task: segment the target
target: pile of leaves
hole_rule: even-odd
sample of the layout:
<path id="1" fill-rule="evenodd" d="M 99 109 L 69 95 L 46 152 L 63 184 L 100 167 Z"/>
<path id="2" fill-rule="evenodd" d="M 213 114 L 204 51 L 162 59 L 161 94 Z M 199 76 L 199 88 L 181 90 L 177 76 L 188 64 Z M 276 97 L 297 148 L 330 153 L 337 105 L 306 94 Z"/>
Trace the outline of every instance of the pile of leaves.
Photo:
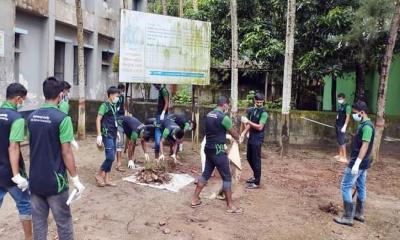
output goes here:
<path id="1" fill-rule="evenodd" d="M 332 214 L 337 215 L 339 211 L 339 206 L 335 205 L 331 202 L 330 203 L 325 205 L 321 205 L 320 204 L 319 209 L 327 213 L 331 213 Z"/>
<path id="2" fill-rule="evenodd" d="M 139 182 L 148 184 L 152 183 L 165 184 L 170 182 L 172 178 L 165 169 L 165 168 L 159 166 L 153 165 L 148 165 L 150 166 L 146 166 L 137 173 L 136 175 Z"/>

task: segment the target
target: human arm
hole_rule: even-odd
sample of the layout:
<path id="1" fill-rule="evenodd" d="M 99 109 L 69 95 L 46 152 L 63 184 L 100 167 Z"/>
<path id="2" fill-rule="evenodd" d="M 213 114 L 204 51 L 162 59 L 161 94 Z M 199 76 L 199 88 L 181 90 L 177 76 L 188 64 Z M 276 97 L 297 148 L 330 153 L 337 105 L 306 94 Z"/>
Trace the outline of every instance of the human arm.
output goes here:
<path id="1" fill-rule="evenodd" d="M 352 173 L 353 175 L 357 175 L 359 170 L 359 167 L 361 163 L 364 159 L 368 151 L 369 145 L 372 138 L 373 131 L 371 126 L 364 126 L 362 130 L 362 144 L 360 149 L 359 154 L 352 168 Z"/>

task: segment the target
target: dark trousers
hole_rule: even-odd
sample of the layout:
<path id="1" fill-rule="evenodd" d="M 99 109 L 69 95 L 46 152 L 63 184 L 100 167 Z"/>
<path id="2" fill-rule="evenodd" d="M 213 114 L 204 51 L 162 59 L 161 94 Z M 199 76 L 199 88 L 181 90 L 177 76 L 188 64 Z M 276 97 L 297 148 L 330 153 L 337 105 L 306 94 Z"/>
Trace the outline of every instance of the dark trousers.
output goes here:
<path id="1" fill-rule="evenodd" d="M 216 154 L 216 149 L 207 149 L 206 147 L 205 151 L 206 159 L 205 168 L 202 174 L 199 179 L 200 182 L 205 184 L 208 181 L 216 167 L 223 181 L 223 185 L 222 189 L 225 191 L 231 191 L 231 174 L 230 170 L 229 161 L 225 152 L 220 153 Z"/>
<path id="2" fill-rule="evenodd" d="M 255 180 L 255 184 L 259 185 L 260 184 L 261 176 L 261 148 L 262 144 L 258 144 L 248 143 L 247 146 L 247 159 L 251 168 L 253 171 L 254 176 Z"/>

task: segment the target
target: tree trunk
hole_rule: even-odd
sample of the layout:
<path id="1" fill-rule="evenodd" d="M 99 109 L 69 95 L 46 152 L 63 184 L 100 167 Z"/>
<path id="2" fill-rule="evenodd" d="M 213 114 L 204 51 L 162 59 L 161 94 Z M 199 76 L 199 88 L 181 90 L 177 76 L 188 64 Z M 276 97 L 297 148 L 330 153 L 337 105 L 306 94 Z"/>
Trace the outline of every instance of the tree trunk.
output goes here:
<path id="1" fill-rule="evenodd" d="M 365 101 L 365 63 L 363 62 L 357 62 L 356 65 L 356 85 L 355 102 L 358 101 Z"/>
<path id="2" fill-rule="evenodd" d="M 273 74 L 271 81 L 271 99 L 272 101 L 275 100 L 276 96 L 275 82 L 276 82 Z"/>
<path id="3" fill-rule="evenodd" d="M 167 0 L 162 0 L 162 9 L 163 15 L 168 15 L 168 5 Z"/>
<path id="4" fill-rule="evenodd" d="M 395 14 L 393 17 L 390 28 L 388 41 L 387 42 L 385 53 L 382 64 L 378 94 L 377 109 L 377 116 L 375 124 L 375 136 L 372 155 L 372 160 L 379 160 L 379 152 L 385 121 L 384 117 L 387 88 L 388 81 L 391 62 L 396 41 L 400 22 L 400 3 L 397 1 Z"/>
<path id="5" fill-rule="evenodd" d="M 183 0 L 179 0 L 179 17 L 183 17 L 184 13 L 184 1 Z"/>
<path id="6" fill-rule="evenodd" d="M 266 101 L 267 101 L 268 95 L 268 72 L 265 72 L 265 81 L 264 96 Z"/>
<path id="7" fill-rule="evenodd" d="M 83 26 L 83 20 L 82 13 L 81 0 L 75 0 L 76 9 L 77 31 L 78 53 L 78 73 L 79 95 L 78 128 L 78 139 L 82 140 L 86 138 L 85 115 L 85 75 L 84 70 L 85 72 L 84 65 L 84 49 Z"/>
<path id="8" fill-rule="evenodd" d="M 232 47 L 231 66 L 231 105 L 232 103 L 231 116 L 235 127 L 236 125 L 237 127 L 237 122 L 238 100 L 238 67 L 237 69 L 238 61 L 238 36 L 237 13 L 237 1 L 235 0 L 231 0 L 230 4 L 231 16 L 231 30 L 232 44 L 231 49 Z"/>
<path id="9" fill-rule="evenodd" d="M 198 10 L 198 5 L 197 0 L 192 0 L 193 8 L 193 9 L 196 13 Z"/>
<path id="10" fill-rule="evenodd" d="M 334 111 L 335 112 L 337 108 L 336 105 L 337 107 L 336 101 L 337 103 L 337 96 L 336 98 L 337 92 L 336 94 L 337 84 L 337 78 L 335 74 L 332 74 L 332 78 L 331 95 L 331 103 L 332 111 Z"/>
<path id="11" fill-rule="evenodd" d="M 289 139 L 290 133 L 289 128 L 290 120 L 289 116 L 291 100 L 292 73 L 293 58 L 294 46 L 295 22 L 296 4 L 296 0 L 287 0 L 287 19 L 286 42 L 285 53 L 284 74 L 283 78 L 282 101 L 282 117 L 281 122 L 282 126 L 281 135 L 281 157 L 287 155 L 289 146 Z"/>

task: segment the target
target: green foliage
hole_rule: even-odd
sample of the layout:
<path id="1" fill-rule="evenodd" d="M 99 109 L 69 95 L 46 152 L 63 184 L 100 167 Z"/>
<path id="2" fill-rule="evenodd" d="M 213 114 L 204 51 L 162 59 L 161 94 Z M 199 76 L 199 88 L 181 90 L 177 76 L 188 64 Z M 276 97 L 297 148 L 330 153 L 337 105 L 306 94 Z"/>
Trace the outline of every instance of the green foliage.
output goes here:
<path id="1" fill-rule="evenodd" d="M 190 104 L 192 101 L 192 97 L 188 87 L 184 87 L 184 88 L 179 89 L 176 94 L 173 98 L 173 102 L 176 104 Z"/>
<path id="2" fill-rule="evenodd" d="M 267 101 L 265 105 L 266 108 L 269 109 L 281 109 L 282 107 L 282 98 L 277 98 L 279 99 L 276 99 L 272 101 Z"/>
<path id="3" fill-rule="evenodd" d="M 118 56 L 117 54 L 113 56 L 112 63 L 112 71 L 115 72 L 119 72 L 119 54 Z"/>

